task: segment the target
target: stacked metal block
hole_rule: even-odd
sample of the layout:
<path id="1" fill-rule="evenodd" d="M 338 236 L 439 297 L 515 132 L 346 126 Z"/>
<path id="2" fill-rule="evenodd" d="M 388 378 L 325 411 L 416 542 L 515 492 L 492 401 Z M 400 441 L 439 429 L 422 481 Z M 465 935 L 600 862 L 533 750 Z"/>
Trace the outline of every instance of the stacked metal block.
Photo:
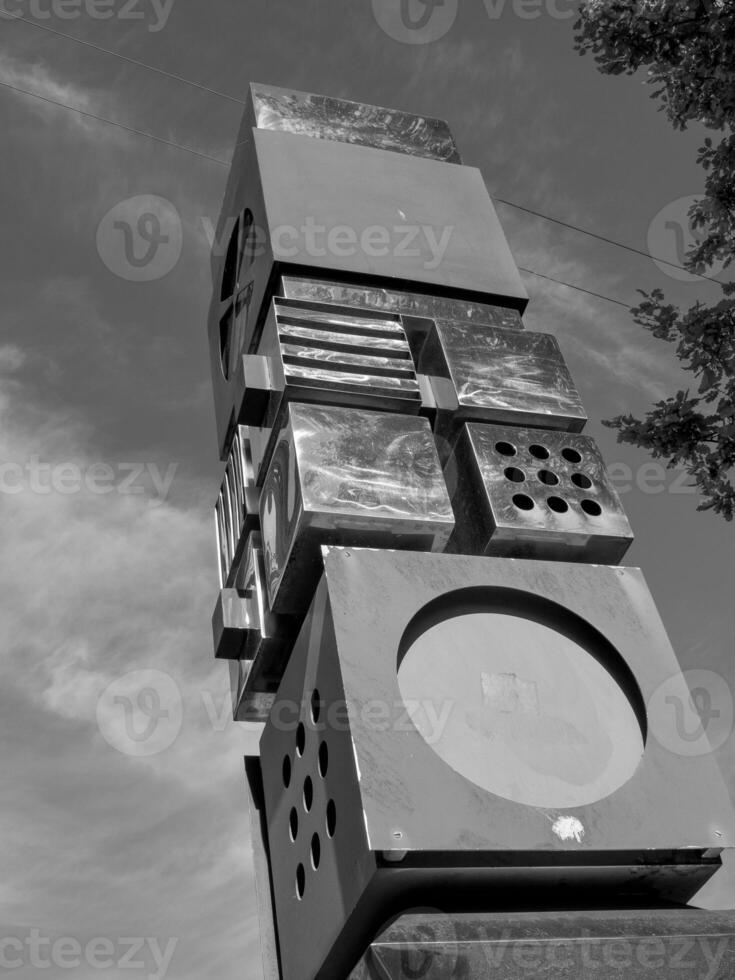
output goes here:
<path id="1" fill-rule="evenodd" d="M 647 906 L 686 901 L 719 866 L 719 853 L 735 834 L 735 816 L 713 762 L 673 757 L 649 736 L 648 701 L 658 685 L 680 669 L 639 570 L 619 567 L 633 536 L 595 441 L 581 433 L 588 419 L 555 337 L 524 330 L 521 317 L 527 298 L 479 171 L 463 166 L 446 123 L 398 112 L 252 85 L 219 226 L 230 246 L 213 260 L 215 291 L 209 325 L 219 449 L 226 466 L 216 511 L 221 590 L 213 619 L 216 656 L 230 661 L 235 719 L 264 722 L 258 779 L 267 889 L 265 934 L 277 936 L 277 968 L 284 980 L 347 977 L 383 923 L 406 908 L 429 905 L 490 916 L 535 902 L 544 908 Z M 385 252 L 374 246 L 396 234 L 402 243 Z"/>

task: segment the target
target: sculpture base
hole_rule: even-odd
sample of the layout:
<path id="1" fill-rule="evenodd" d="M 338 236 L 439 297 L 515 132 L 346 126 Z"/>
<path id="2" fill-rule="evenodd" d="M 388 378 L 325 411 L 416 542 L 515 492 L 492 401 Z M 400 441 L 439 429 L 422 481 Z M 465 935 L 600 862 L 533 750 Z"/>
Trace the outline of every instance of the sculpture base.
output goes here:
<path id="1" fill-rule="evenodd" d="M 600 909 L 471 913 L 446 913 L 434 908 L 404 912 L 382 930 L 347 977 L 330 980 L 420 980 L 529 980 L 552 977 L 556 980 L 619 980 L 623 976 L 628 980 L 731 980 L 735 973 L 735 912 L 714 912 L 672 905 L 655 908 Z M 264 980 L 280 980 L 277 927 L 273 910 L 259 757 L 245 757 L 246 772 L 249 785 L 250 822 L 259 917 Z"/>

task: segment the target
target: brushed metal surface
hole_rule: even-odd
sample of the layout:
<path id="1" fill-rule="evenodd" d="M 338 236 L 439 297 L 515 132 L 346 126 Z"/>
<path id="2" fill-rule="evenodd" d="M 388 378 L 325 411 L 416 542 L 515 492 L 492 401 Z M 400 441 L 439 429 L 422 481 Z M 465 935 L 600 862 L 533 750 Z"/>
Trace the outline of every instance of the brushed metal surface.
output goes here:
<path id="1" fill-rule="evenodd" d="M 213 266 L 214 294 L 207 323 L 220 455 L 225 459 L 236 423 L 244 386 L 240 356 L 254 351 L 280 273 L 316 275 L 357 280 L 364 278 L 414 292 L 458 292 L 482 304 L 499 303 L 517 309 L 525 308 L 527 296 L 480 173 L 476 169 L 374 148 L 300 136 L 289 132 L 256 129 L 237 147 L 218 227 Z M 366 234 L 377 227 L 388 238 L 388 246 L 364 245 Z M 330 234 L 346 228 L 356 244 L 330 244 Z"/>
<path id="2" fill-rule="evenodd" d="M 621 562 L 634 537 L 619 497 L 608 476 L 599 448 L 591 437 L 539 429 L 504 427 L 469 423 L 464 426 L 445 471 L 448 484 L 454 488 L 453 501 L 457 527 L 447 550 L 462 553 L 614 564 Z"/>
<path id="3" fill-rule="evenodd" d="M 249 100 L 252 104 L 253 123 L 257 128 L 288 132 L 293 134 L 374 147 L 420 157 L 460 164 L 461 159 L 448 125 L 445 121 L 347 100 L 252 83 L 249 92 Z"/>
<path id="4" fill-rule="evenodd" d="M 488 326 L 519 330 L 523 330 L 523 322 L 517 309 L 486 303 L 476 300 L 457 299 L 425 292 L 407 292 L 375 284 L 352 284 L 284 275 L 280 284 L 280 293 L 287 298 L 358 307 L 400 314 L 409 319 L 436 319 L 461 320 L 479 326 Z"/>
<path id="5" fill-rule="evenodd" d="M 713 757 L 674 756 L 649 733 L 645 710 L 662 712 L 650 698 L 663 681 L 676 675 L 682 700 L 690 695 L 651 598 L 638 569 L 358 549 L 325 548 L 325 572 L 285 673 L 260 742 L 274 893 L 284 980 L 336 977 L 348 973 L 387 917 L 413 905 L 477 911 L 626 905 L 688 900 L 720 866 L 718 853 L 735 838 L 735 814 Z M 446 765 L 419 730 L 421 719 L 442 718 L 443 705 L 410 705 L 400 694 L 397 665 L 404 650 L 432 624 L 480 605 L 540 622 L 579 639 L 624 688 L 647 735 L 644 756 L 629 781 L 608 796 L 591 804 L 561 809 L 518 804 L 481 789 Z M 460 624 L 446 660 L 461 666 L 465 648 Z M 676 724 L 673 712 L 656 717 L 656 727 Z M 487 642 L 504 643 L 500 634 Z M 554 704 L 542 708 L 551 717 Z"/>
<path id="6" fill-rule="evenodd" d="M 260 514 L 269 601 L 273 611 L 294 614 L 306 612 L 321 571 L 320 545 L 325 544 L 366 544 L 374 547 L 443 549 L 454 527 L 451 505 L 428 422 L 422 418 L 391 413 L 289 403 L 285 420 L 266 474 L 260 500 Z"/>
<path id="7" fill-rule="evenodd" d="M 519 425 L 525 424 L 577 432 L 585 427 L 587 416 L 556 339 L 552 335 L 492 328 L 478 329 L 474 324 L 464 321 L 437 320 L 435 330 L 431 332 L 424 346 L 419 363 L 421 372 L 450 379 L 456 392 L 458 407 L 452 421 L 476 420 Z"/>
<path id="8" fill-rule="evenodd" d="M 421 396 L 409 345 L 399 316 L 360 308 L 282 299 L 274 299 L 255 354 L 245 356 L 245 369 L 252 379 L 246 386 L 240 415 L 251 426 L 272 432 L 285 401 L 294 400 L 415 414 L 421 409 Z M 262 468 L 268 464 L 272 445 L 256 452 L 255 480 L 262 483 Z M 255 438 L 258 443 L 266 441 L 262 434 Z"/>

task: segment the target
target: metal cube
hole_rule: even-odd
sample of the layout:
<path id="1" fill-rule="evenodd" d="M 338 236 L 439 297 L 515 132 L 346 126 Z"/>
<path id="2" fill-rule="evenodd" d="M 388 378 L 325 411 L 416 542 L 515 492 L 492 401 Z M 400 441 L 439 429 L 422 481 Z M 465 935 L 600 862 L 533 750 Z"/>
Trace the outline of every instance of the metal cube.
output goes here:
<path id="1" fill-rule="evenodd" d="M 657 693 L 662 687 L 681 704 L 687 729 L 697 723 L 688 688 L 642 575 L 638 569 L 517 560 L 340 548 L 325 549 L 324 574 L 286 670 L 260 742 L 273 893 L 284 980 L 345 977 L 383 923 L 404 909 L 437 906 L 446 912 L 585 907 L 593 889 L 598 905 L 685 903 L 720 866 L 719 852 L 735 840 L 735 813 L 713 756 L 671 752 L 677 738 L 677 716 Z"/>
<path id="2" fill-rule="evenodd" d="M 238 426 L 234 436 L 222 483 L 215 508 L 215 523 L 219 564 L 220 589 L 232 587 L 235 583 L 245 546 L 251 532 L 257 528 L 258 518 L 258 494 L 255 484 L 251 449 L 246 427 Z"/>
<path id="3" fill-rule="evenodd" d="M 450 485 L 457 526 L 448 550 L 460 553 L 618 564 L 633 541 L 633 534 L 618 495 L 607 475 L 607 470 L 596 442 L 590 437 L 546 430 L 467 423 L 463 428 L 444 472 Z"/>
<path id="4" fill-rule="evenodd" d="M 285 272 L 358 280 L 368 277 L 388 284 L 415 284 L 415 291 L 431 293 L 458 291 L 523 310 L 528 299 L 479 170 L 365 146 L 255 128 L 240 136 L 217 231 L 217 241 L 223 245 L 212 258 L 215 292 L 209 313 L 208 333 L 218 435 L 222 459 L 227 455 L 245 385 L 241 356 L 255 351 L 279 275 Z"/>
<path id="5" fill-rule="evenodd" d="M 419 362 L 420 372 L 451 381 L 456 406 L 451 413 L 450 423 L 473 420 L 520 425 L 532 425 L 574 432 L 582 431 L 587 421 L 587 416 L 556 339 L 552 335 L 490 327 L 479 327 L 468 321 L 440 319 L 426 341 Z M 449 431 L 441 433 L 449 438 Z"/>
<path id="6" fill-rule="evenodd" d="M 390 413 L 290 403 L 287 408 L 261 492 L 260 507 L 268 598 L 274 612 L 294 614 L 306 612 L 321 573 L 321 544 L 365 545 L 375 547 L 443 550 L 454 527 L 452 509 L 430 427 L 427 419 Z"/>
<path id="7" fill-rule="evenodd" d="M 230 660 L 234 715 L 235 720 L 264 721 L 273 699 L 304 617 L 277 616 L 270 610 L 266 590 L 262 546 L 259 533 L 253 532 L 248 538 L 237 580 L 237 588 L 225 588 L 220 591 L 212 618 L 215 658 Z"/>
<path id="8" fill-rule="evenodd" d="M 398 315 L 354 307 L 281 299 L 274 299 L 255 355 L 244 355 L 245 389 L 239 416 L 244 423 L 265 431 L 252 437 L 255 443 L 268 445 L 265 430 L 271 433 L 284 403 L 291 400 L 418 414 L 421 407 L 421 397 L 415 368 L 405 331 Z M 255 479 L 262 483 L 263 467 L 269 460 L 268 448 L 255 451 Z"/>

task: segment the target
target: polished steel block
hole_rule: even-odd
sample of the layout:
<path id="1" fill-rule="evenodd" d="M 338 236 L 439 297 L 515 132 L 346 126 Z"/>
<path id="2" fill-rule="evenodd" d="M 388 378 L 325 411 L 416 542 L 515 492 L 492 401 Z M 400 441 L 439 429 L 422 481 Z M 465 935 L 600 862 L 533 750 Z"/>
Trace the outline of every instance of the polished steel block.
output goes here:
<path id="1" fill-rule="evenodd" d="M 358 308 L 284 299 L 274 299 L 255 355 L 245 355 L 246 386 L 240 415 L 251 426 L 272 429 L 284 401 L 297 400 L 418 414 L 421 400 L 415 367 L 400 316 Z"/>
<path id="2" fill-rule="evenodd" d="M 469 321 L 437 320 L 435 330 L 430 333 L 421 354 L 418 368 L 425 374 L 451 380 L 458 407 L 449 422 L 474 420 L 521 425 L 533 425 L 575 432 L 581 431 L 588 420 L 579 396 L 556 340 L 552 335 L 493 328 L 479 328 Z"/>
<path id="3" fill-rule="evenodd" d="M 230 660 L 234 716 L 236 720 L 264 721 L 301 625 L 302 618 L 274 615 L 268 602 L 263 561 L 263 551 L 259 533 L 254 532 L 249 535 L 236 581 L 238 587 L 221 589 L 212 618 L 215 658 Z"/>
<path id="4" fill-rule="evenodd" d="M 665 681 L 687 716 L 684 726 L 697 725 L 689 690 L 639 569 L 375 550 L 325 548 L 325 572 L 283 678 L 260 743 L 272 881 L 284 980 L 313 980 L 347 975 L 382 923 L 401 910 L 427 906 L 474 911 L 581 907 L 590 902 L 644 906 L 688 900 L 720 866 L 720 852 L 735 839 L 735 813 L 714 757 L 672 752 L 681 722 L 656 693 Z"/>
<path id="5" fill-rule="evenodd" d="M 292 614 L 306 612 L 321 572 L 321 544 L 366 545 L 376 547 L 442 550 L 455 526 L 451 506 L 428 421 L 422 418 L 381 412 L 290 403 L 263 485 L 260 507 L 268 597 L 273 611 Z"/>
<path id="6" fill-rule="evenodd" d="M 255 484 L 251 449 L 246 427 L 238 426 L 233 438 L 222 484 L 215 507 L 215 523 L 219 564 L 220 589 L 232 587 L 235 583 L 245 546 L 251 532 L 258 527 L 258 494 Z"/>
<path id="7" fill-rule="evenodd" d="M 425 293 L 408 292 L 368 283 L 359 285 L 334 282 L 318 279 L 308 279 L 285 275 L 280 281 L 279 292 L 283 297 L 296 300 L 311 300 L 316 302 L 350 306 L 401 314 L 404 320 L 461 320 L 476 326 L 486 326 L 522 330 L 523 322 L 517 309 L 485 303 L 477 300 L 459 299 Z"/>
<path id="8" fill-rule="evenodd" d="M 220 453 L 224 459 L 236 424 L 244 387 L 242 355 L 254 352 L 280 274 L 316 275 L 409 288 L 417 292 L 450 292 L 483 303 L 496 303 L 523 310 L 527 296 L 480 173 L 476 169 L 374 148 L 255 128 L 237 149 L 217 231 L 213 273 L 215 292 L 209 313 L 208 332 Z"/>
<path id="9" fill-rule="evenodd" d="M 249 92 L 249 105 L 244 118 L 248 126 L 373 147 L 425 158 L 460 164 L 461 158 L 447 123 L 442 120 L 335 98 L 252 83 Z M 246 139 L 250 131 L 246 129 L 240 136 Z"/>
<path id="10" fill-rule="evenodd" d="M 450 488 L 457 526 L 447 550 L 462 553 L 614 564 L 621 562 L 634 537 L 619 497 L 610 480 L 598 446 L 590 437 L 546 430 L 466 423 L 444 470 Z"/>

